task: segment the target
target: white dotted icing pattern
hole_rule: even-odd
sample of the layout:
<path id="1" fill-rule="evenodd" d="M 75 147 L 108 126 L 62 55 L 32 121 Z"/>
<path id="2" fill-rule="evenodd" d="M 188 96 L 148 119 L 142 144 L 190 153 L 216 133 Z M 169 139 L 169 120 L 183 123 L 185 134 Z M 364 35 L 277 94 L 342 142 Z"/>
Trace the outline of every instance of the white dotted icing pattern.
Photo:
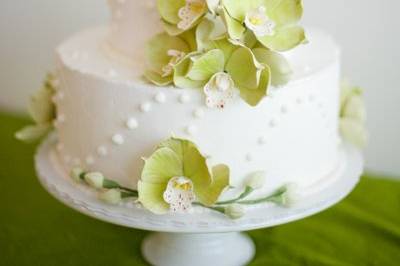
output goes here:
<path id="1" fill-rule="evenodd" d="M 185 104 L 189 102 L 190 100 L 190 98 L 187 94 L 183 93 L 179 96 L 179 102 L 183 104 Z"/>
<path id="2" fill-rule="evenodd" d="M 125 140 L 123 136 L 120 134 L 116 134 L 112 136 L 112 142 L 116 145 L 120 145 L 124 144 Z"/>
<path id="3" fill-rule="evenodd" d="M 278 108 L 277 112 L 273 112 L 275 115 L 266 114 L 266 122 L 267 128 L 265 133 L 257 132 L 253 135 L 253 142 L 260 146 L 264 146 L 268 143 L 267 139 L 268 131 L 278 128 L 281 122 L 292 112 L 296 112 L 296 109 L 311 105 L 316 105 L 320 111 L 321 119 L 327 120 L 328 114 L 324 108 L 324 104 L 318 97 L 318 92 L 310 89 L 309 94 L 300 95 L 289 101 L 282 103 Z M 111 143 L 114 148 L 123 145 L 128 136 L 123 129 L 133 131 L 139 127 L 140 116 L 150 112 L 157 111 L 157 105 L 166 103 L 168 101 L 175 101 L 172 98 L 168 99 L 166 93 L 160 91 L 149 95 L 149 98 L 138 105 L 138 114 L 132 113 L 133 117 L 127 117 L 124 122 L 124 127 L 113 135 L 111 137 Z M 177 130 L 189 137 L 195 137 L 201 130 L 197 123 L 206 116 L 208 108 L 201 106 L 195 106 L 190 96 L 184 92 L 176 93 L 175 100 L 178 104 L 187 105 L 189 104 L 194 105 L 190 114 L 192 120 Z M 108 147 L 109 143 L 103 143 L 93 152 L 100 157 L 108 156 L 111 149 Z M 105 69 L 104 72 L 109 78 L 116 79 L 120 76 L 117 69 Z M 87 57 L 87 53 L 83 52 L 73 52 L 70 57 L 76 60 L 83 60 Z M 273 100 L 279 96 L 279 89 L 272 88 L 268 96 L 265 100 Z M 246 161 L 251 162 L 253 161 L 252 149 L 256 149 L 256 147 L 250 147 L 249 152 L 243 155 Z M 55 122 L 55 126 L 59 127 L 61 123 L 65 123 L 66 118 L 64 114 L 60 114 Z M 53 100 L 58 103 L 63 100 L 65 95 L 62 91 L 58 91 Z M 330 130 L 335 130 L 335 124 L 326 122 L 326 128 Z M 92 160 L 87 160 L 92 155 L 88 155 L 89 157 L 82 159 L 87 165 L 91 164 Z M 65 161 L 71 161 L 76 164 L 76 161 L 69 159 L 67 155 Z"/>
<path id="4" fill-rule="evenodd" d="M 280 121 L 285 119 L 286 116 L 290 114 L 291 111 L 295 112 L 299 108 L 305 108 L 311 105 L 316 105 L 319 111 L 319 114 L 322 120 L 328 121 L 325 123 L 326 129 L 333 132 L 337 131 L 336 125 L 334 123 L 330 123 L 328 117 L 326 110 L 324 110 L 324 105 L 317 96 L 317 91 L 310 90 L 309 94 L 296 97 L 293 102 L 288 101 L 288 102 L 280 105 L 278 115 L 272 116 L 274 117 L 269 116 L 267 123 L 267 132 L 273 130 L 279 126 Z M 264 136 L 259 136 L 256 142 L 258 146 L 265 146 L 268 142 L 267 136 L 263 135 Z M 251 152 L 244 155 L 244 159 L 249 163 L 253 161 L 253 156 Z M 267 98 L 273 99 L 280 93 L 276 89 L 273 93 L 269 94 Z"/>
<path id="5" fill-rule="evenodd" d="M 95 159 L 91 156 L 87 156 L 89 157 L 86 157 L 85 161 L 87 165 L 93 165 L 95 161 Z"/>
<path id="6" fill-rule="evenodd" d="M 141 116 L 145 116 L 149 112 L 157 111 L 157 106 L 167 102 L 167 97 L 165 93 L 161 91 L 156 93 L 148 100 L 138 104 L 138 109 L 133 109 L 132 116 L 129 117 L 124 121 L 123 126 L 120 130 L 111 136 L 109 140 L 102 144 L 98 145 L 93 154 L 94 154 L 99 158 L 103 158 L 109 156 L 112 149 L 118 149 L 118 147 L 124 145 L 131 134 L 134 134 L 134 131 L 140 127 L 139 121 Z M 89 154 L 87 157 L 82 159 L 78 158 L 70 159 L 71 155 L 64 155 L 64 162 L 73 166 L 82 166 L 82 162 L 89 166 L 93 165 L 97 161 L 94 155 Z M 194 123 L 190 123 L 188 126 L 181 128 L 181 133 L 188 136 L 193 136 L 198 132 L 198 128 Z M 178 103 L 184 105 L 189 104 L 193 104 L 189 95 L 185 93 L 178 93 L 176 95 Z M 205 114 L 205 109 L 201 107 L 193 109 L 193 113 L 192 117 L 194 121 L 203 118 Z M 111 69 L 106 72 L 109 77 L 117 77 L 118 73 Z"/>
<path id="7" fill-rule="evenodd" d="M 258 143 L 258 144 L 263 145 L 265 145 L 267 142 L 267 137 L 263 136 L 261 136 L 260 138 L 259 136 Z"/>
<path id="8" fill-rule="evenodd" d="M 108 155 L 108 150 L 106 146 L 99 146 L 97 149 L 97 154 L 102 157 L 104 157 Z"/>
<path id="9" fill-rule="evenodd" d="M 199 119 L 204 117 L 205 113 L 203 108 L 196 108 L 198 109 L 194 110 L 193 115 L 195 118 Z"/>
<path id="10" fill-rule="evenodd" d="M 158 92 L 160 93 L 157 93 L 154 97 L 155 102 L 158 103 L 165 103 L 166 101 L 166 95 L 162 92 Z"/>
<path id="11" fill-rule="evenodd" d="M 128 119 L 126 123 L 127 128 L 131 130 L 136 129 L 137 129 L 139 125 L 138 122 L 135 118 L 132 117 Z"/>
<path id="12" fill-rule="evenodd" d="M 197 132 L 197 127 L 194 125 L 189 125 L 186 129 L 186 133 L 191 136 L 195 135 Z"/>
<path id="13" fill-rule="evenodd" d="M 146 113 L 151 111 L 151 107 L 152 107 L 150 102 L 145 102 L 139 105 L 141 106 L 139 107 L 141 112 Z"/>
<path id="14" fill-rule="evenodd" d="M 308 95 L 296 97 L 294 102 L 283 104 L 279 107 L 279 116 L 270 117 L 267 121 L 268 125 L 268 130 L 272 130 L 279 126 L 280 119 L 284 119 L 285 116 L 289 114 L 291 110 L 295 111 L 298 108 L 307 104 L 315 104 L 321 112 L 320 113 L 322 119 L 326 119 L 327 115 L 323 109 L 325 104 L 321 103 L 313 92 Z M 192 123 L 182 128 L 183 133 L 190 137 L 195 136 L 199 130 L 195 123 Z M 204 118 L 206 112 L 204 107 L 197 107 L 192 110 L 193 122 L 200 119 Z M 136 129 L 140 126 L 138 120 L 134 117 L 128 117 L 125 123 L 125 127 L 131 131 Z M 111 138 L 112 143 L 116 146 L 124 145 L 126 137 L 121 133 L 116 133 Z M 153 95 L 153 102 L 157 104 L 164 104 L 167 100 L 166 96 L 163 92 L 159 92 Z M 139 111 L 144 114 L 153 111 L 151 101 L 146 101 L 139 105 Z M 109 154 L 109 150 L 106 144 L 98 146 L 98 147 L 95 153 L 100 157 L 105 157 Z M 190 97 L 185 94 L 179 94 L 178 98 L 178 102 L 182 104 L 190 104 Z M 265 135 L 256 137 L 256 142 L 258 146 L 265 146 L 267 143 L 267 138 Z M 71 159 L 68 155 L 63 158 L 67 163 L 71 163 L 75 165 L 81 164 L 81 160 L 78 158 Z M 92 165 L 95 161 L 94 156 L 90 155 L 84 160 L 87 165 Z M 252 162 L 254 158 L 251 152 L 244 155 L 245 161 Z M 65 115 L 60 115 L 56 121 L 65 121 Z M 56 147 L 60 152 L 63 151 L 63 144 L 61 143 Z M 329 122 L 326 127 L 333 130 L 335 129 L 329 128 Z"/>

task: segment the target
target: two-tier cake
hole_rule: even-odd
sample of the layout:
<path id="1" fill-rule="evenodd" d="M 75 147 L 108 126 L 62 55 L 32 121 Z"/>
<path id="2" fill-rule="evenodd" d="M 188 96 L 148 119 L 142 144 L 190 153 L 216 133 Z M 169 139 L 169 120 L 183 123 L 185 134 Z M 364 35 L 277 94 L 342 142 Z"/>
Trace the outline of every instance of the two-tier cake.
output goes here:
<path id="1" fill-rule="evenodd" d="M 365 116 L 360 90 L 346 86 L 341 98 L 340 71 L 340 49 L 329 35 L 317 28 L 302 28 L 299 24 L 303 9 L 301 0 L 207 0 L 108 0 L 113 17 L 110 25 L 82 31 L 60 45 L 56 51 L 57 66 L 41 91 L 32 98 L 31 112 L 37 125 L 25 129 L 16 135 L 23 140 L 37 137 L 54 127 L 58 140 L 57 148 L 58 163 L 82 185 L 89 185 L 99 190 L 101 198 L 111 203 L 117 203 L 126 198 L 137 198 L 144 207 L 155 213 L 186 212 L 195 204 L 229 214 L 234 219 L 241 215 L 240 206 L 267 202 L 288 205 L 293 183 L 300 192 L 327 186 L 341 166 L 338 159 L 341 134 L 361 147 L 366 139 L 364 127 Z"/>

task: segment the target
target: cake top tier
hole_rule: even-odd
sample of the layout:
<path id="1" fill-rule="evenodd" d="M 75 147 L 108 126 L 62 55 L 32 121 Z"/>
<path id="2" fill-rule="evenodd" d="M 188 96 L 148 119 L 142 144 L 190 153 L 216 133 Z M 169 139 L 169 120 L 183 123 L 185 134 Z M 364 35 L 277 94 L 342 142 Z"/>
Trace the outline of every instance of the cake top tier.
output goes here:
<path id="1" fill-rule="evenodd" d="M 131 59 L 129 60 L 134 60 L 142 55 L 144 51 L 145 43 L 155 34 L 162 31 L 159 14 L 156 7 L 156 0 L 108 0 L 109 5 L 111 12 L 111 19 L 109 35 L 107 39 L 109 45 L 115 54 L 119 54 L 119 58 L 126 57 Z"/>
<path id="2" fill-rule="evenodd" d="M 253 107 L 259 104 L 267 94 L 270 86 L 278 87 L 287 84 L 293 76 L 293 69 L 285 53 L 301 45 L 308 43 L 304 29 L 298 24 L 303 14 L 302 0 L 162 0 L 153 1 L 109 0 L 113 16 L 109 41 L 109 54 L 113 54 L 123 61 L 129 62 L 142 61 L 141 56 L 145 54 L 146 70 L 142 73 L 148 81 L 159 86 L 173 85 L 182 88 L 202 89 L 207 96 L 207 106 L 211 108 L 223 108 L 230 99 L 238 95 L 249 105 Z"/>
<path id="3" fill-rule="evenodd" d="M 146 70 L 145 57 L 142 49 L 136 60 L 129 60 L 128 65 L 122 64 L 117 60 L 109 60 L 109 54 L 103 50 L 104 46 L 98 43 L 103 43 L 108 33 L 107 28 L 101 27 L 99 28 L 86 30 L 76 34 L 71 38 L 63 43 L 57 50 L 59 55 L 70 68 L 80 72 L 90 74 L 102 79 L 112 80 L 113 82 L 135 84 L 143 86 L 145 82 L 142 77 L 143 73 Z M 290 51 L 283 54 L 291 66 L 293 73 L 292 77 L 289 83 L 295 83 L 308 78 L 312 75 L 330 66 L 339 60 L 340 50 L 338 45 L 328 33 L 316 28 L 308 28 L 308 35 L 309 44 L 300 46 Z"/>

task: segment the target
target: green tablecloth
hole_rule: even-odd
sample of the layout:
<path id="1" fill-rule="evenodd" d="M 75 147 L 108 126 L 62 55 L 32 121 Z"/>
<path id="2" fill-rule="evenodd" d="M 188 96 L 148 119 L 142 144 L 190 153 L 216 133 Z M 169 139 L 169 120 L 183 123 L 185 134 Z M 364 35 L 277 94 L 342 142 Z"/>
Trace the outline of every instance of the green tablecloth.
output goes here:
<path id="1" fill-rule="evenodd" d="M 25 124 L 27 120 L 0 113 L 0 265 L 15 265 L 19 266 L 30 265 L 69 265 L 73 266 L 84 265 L 146 265 L 140 254 L 140 243 L 147 232 L 111 225 L 82 215 L 64 206 L 49 195 L 39 184 L 35 176 L 32 157 L 35 149 L 34 145 L 25 145 L 13 140 L 13 132 Z M 400 182 L 365 176 L 352 194 L 340 204 L 322 213 L 300 221 L 278 227 L 250 232 L 257 246 L 257 255 L 251 265 L 358 265 L 400 265 Z"/>

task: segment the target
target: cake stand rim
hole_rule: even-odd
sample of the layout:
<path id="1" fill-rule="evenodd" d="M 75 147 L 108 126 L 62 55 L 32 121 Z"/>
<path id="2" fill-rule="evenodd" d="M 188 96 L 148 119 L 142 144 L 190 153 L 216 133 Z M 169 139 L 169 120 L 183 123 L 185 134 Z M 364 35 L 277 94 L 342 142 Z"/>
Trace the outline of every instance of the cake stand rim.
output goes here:
<path id="1" fill-rule="evenodd" d="M 361 151 L 346 142 L 341 146 L 344 152 L 345 168 L 340 177 L 330 186 L 318 192 L 292 207 L 286 208 L 275 206 L 262 207 L 252 210 L 241 219 L 233 220 L 217 213 L 187 214 L 183 216 L 165 215 L 161 216 L 155 215 L 143 209 L 135 208 L 129 208 L 129 215 L 126 214 L 126 210 L 121 212 L 122 207 L 110 205 L 99 201 L 94 195 L 88 197 L 68 180 L 64 179 L 51 161 L 50 155 L 54 150 L 56 142 L 56 134 L 50 134 L 38 147 L 35 157 L 35 169 L 40 183 L 45 189 L 49 193 L 59 201 L 65 205 L 81 213 L 96 219 L 117 225 L 144 230 L 174 233 L 221 233 L 253 230 L 275 226 L 303 219 L 327 209 L 338 203 L 348 195 L 358 183 L 363 172 L 364 162 Z"/>

